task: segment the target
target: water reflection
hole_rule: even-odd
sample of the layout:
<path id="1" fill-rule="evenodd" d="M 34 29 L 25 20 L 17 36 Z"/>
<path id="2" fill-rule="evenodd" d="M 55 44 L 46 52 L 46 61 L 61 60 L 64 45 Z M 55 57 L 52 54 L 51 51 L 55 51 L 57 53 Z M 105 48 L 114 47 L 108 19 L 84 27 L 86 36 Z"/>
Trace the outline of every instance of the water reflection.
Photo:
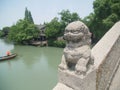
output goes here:
<path id="1" fill-rule="evenodd" d="M 2 50 L 3 49 L 8 48 L 14 52 L 16 52 L 18 55 L 15 59 L 6 61 L 0 62 L 0 90 L 52 90 L 52 88 L 56 85 L 57 81 L 57 68 L 59 63 L 60 63 L 63 50 L 64 49 L 59 48 L 47 47 L 40 48 L 42 47 L 25 46 L 21 46 L 17 45 L 17 46 L 10 45 L 6 45 L 4 42 Z M 0 41 L 0 43 L 3 43 L 3 41 Z"/>
<path id="2" fill-rule="evenodd" d="M 14 50 L 12 51 L 15 52 L 18 54 L 18 58 L 22 61 L 23 61 L 24 65 L 25 63 L 27 67 L 28 65 L 29 68 L 33 66 L 34 64 L 39 63 L 47 63 L 42 65 L 48 65 L 47 68 L 48 66 L 52 68 L 53 66 L 53 68 L 57 66 L 53 63 L 56 63 L 53 61 L 56 61 L 54 60 L 59 61 L 60 58 L 57 57 L 62 57 L 59 55 L 62 55 L 62 49 L 58 48 L 47 47 L 39 48 L 41 47 L 26 46 L 15 46 Z"/>
<path id="3" fill-rule="evenodd" d="M 2 56 L 6 55 L 6 53 L 9 49 L 10 51 L 14 49 L 14 45 L 12 43 L 8 43 L 6 40 L 6 42 L 2 39 L 0 39 L 0 56 Z"/>

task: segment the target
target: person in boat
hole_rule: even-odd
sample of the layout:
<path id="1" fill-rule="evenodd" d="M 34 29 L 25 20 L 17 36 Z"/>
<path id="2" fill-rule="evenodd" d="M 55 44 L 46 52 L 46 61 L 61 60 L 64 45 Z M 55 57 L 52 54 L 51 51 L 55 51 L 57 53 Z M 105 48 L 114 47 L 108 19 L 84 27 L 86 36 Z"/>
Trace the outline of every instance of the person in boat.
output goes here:
<path id="1" fill-rule="evenodd" d="M 7 56 L 11 55 L 10 51 L 8 51 L 6 52 Z"/>

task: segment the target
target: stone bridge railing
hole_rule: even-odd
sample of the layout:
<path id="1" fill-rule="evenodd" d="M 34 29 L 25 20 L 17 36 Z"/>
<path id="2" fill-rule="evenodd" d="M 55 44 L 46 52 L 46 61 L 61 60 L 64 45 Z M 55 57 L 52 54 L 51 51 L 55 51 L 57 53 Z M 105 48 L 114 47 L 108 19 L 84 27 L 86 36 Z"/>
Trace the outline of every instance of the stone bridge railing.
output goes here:
<path id="1" fill-rule="evenodd" d="M 55 86 L 53 90 L 109 90 L 110 85 L 118 67 L 120 63 L 120 22 L 117 22 L 103 37 L 92 49 L 91 51 L 89 47 L 90 43 L 90 34 L 88 28 L 81 22 L 77 21 L 72 23 L 66 27 L 65 32 L 64 38 L 66 39 L 67 43 L 66 47 L 65 47 L 63 56 L 62 57 L 62 61 L 58 68 L 59 74 L 59 81 L 57 85 Z"/>

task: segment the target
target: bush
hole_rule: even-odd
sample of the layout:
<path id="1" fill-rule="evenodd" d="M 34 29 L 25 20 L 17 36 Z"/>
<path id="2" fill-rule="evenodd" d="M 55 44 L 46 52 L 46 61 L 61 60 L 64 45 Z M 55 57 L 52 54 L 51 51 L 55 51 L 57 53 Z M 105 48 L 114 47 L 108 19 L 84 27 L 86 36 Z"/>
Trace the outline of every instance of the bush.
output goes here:
<path id="1" fill-rule="evenodd" d="M 0 37 L 3 37 L 4 33 L 0 30 Z"/>
<path id="2" fill-rule="evenodd" d="M 63 40 L 59 41 L 57 40 L 53 42 L 54 46 L 56 47 L 60 47 L 64 48 L 65 46 L 65 41 Z"/>

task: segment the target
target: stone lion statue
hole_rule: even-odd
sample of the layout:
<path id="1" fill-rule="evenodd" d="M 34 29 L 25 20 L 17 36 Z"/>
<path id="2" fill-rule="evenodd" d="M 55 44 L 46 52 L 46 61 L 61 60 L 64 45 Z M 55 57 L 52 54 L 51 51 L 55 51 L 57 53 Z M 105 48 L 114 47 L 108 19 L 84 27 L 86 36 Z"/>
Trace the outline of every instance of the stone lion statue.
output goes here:
<path id="1" fill-rule="evenodd" d="M 60 69 L 65 70 L 70 70 L 74 71 L 79 74 L 87 72 L 87 71 L 94 62 L 93 57 L 91 55 L 91 51 L 90 47 L 91 43 L 91 34 L 88 29 L 86 25 L 83 23 L 79 21 L 77 21 L 70 23 L 65 29 L 64 38 L 66 41 L 66 47 L 64 48 L 61 64 L 59 66 Z"/>

